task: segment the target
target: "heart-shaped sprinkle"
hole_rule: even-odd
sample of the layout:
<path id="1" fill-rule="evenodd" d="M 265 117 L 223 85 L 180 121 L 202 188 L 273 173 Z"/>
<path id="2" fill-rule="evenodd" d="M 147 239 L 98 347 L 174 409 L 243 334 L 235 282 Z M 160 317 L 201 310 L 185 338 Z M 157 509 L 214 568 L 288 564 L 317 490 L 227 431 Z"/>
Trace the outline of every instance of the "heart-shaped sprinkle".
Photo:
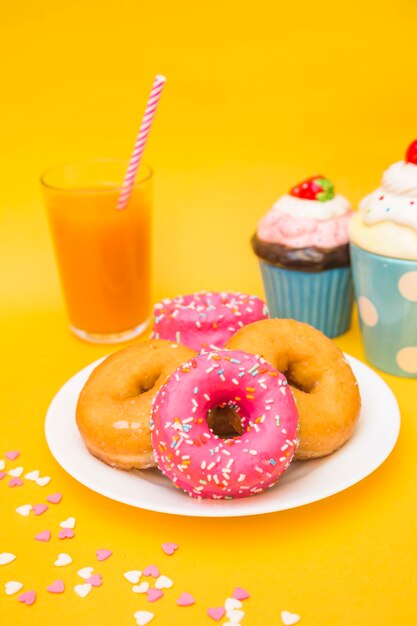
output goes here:
<path id="1" fill-rule="evenodd" d="M 28 606 L 33 605 L 36 600 L 36 592 L 33 590 L 22 593 L 18 597 L 18 601 L 24 603 Z"/>
<path id="2" fill-rule="evenodd" d="M 224 608 L 222 607 L 215 607 L 207 609 L 207 613 L 212 619 L 216 621 L 220 621 L 222 619 L 226 612 Z"/>
<path id="3" fill-rule="evenodd" d="M 62 499 L 63 495 L 59 492 L 57 492 L 46 497 L 46 500 L 51 503 L 56 504 L 58 504 Z"/>
<path id="4" fill-rule="evenodd" d="M 97 560 L 99 561 L 103 561 L 110 557 L 112 555 L 112 551 L 110 550 L 105 549 L 101 549 L 96 551 Z"/>
<path id="5" fill-rule="evenodd" d="M 238 610 L 234 609 L 226 612 L 226 615 L 230 622 L 231 623 L 235 624 L 236 623 L 240 623 L 240 622 L 243 618 L 245 616 L 245 612 L 241 610 Z"/>
<path id="6" fill-rule="evenodd" d="M 168 555 L 173 555 L 176 550 L 178 549 L 178 545 L 175 543 L 171 543 L 173 542 L 169 543 L 163 543 L 161 546 L 164 552 Z"/>
<path id="7" fill-rule="evenodd" d="M 92 576 L 94 568 L 92 567 L 85 567 L 79 570 L 78 570 L 77 574 L 81 577 L 86 580 Z"/>
<path id="8" fill-rule="evenodd" d="M 40 474 L 39 470 L 33 470 L 25 475 L 25 479 L 29 480 L 30 481 L 36 481 L 37 478 L 39 478 Z"/>
<path id="9" fill-rule="evenodd" d="M 2 553 L 0 553 L 0 565 L 5 565 L 10 563 L 16 559 L 16 557 L 14 554 L 6 552 Z"/>
<path id="10" fill-rule="evenodd" d="M 23 584 L 21 582 L 17 581 L 9 581 L 5 583 L 5 591 L 6 595 L 12 595 L 16 593 L 22 589 L 23 588 Z"/>
<path id="11" fill-rule="evenodd" d="M 21 478 L 17 477 L 12 477 L 8 484 L 10 488 L 11 487 L 21 486 L 23 485 L 23 481 Z"/>
<path id="12" fill-rule="evenodd" d="M 11 476 L 16 477 L 20 477 L 22 474 L 24 470 L 24 468 L 22 467 L 17 467 L 10 470 L 9 470 L 8 474 Z"/>
<path id="13" fill-rule="evenodd" d="M 57 560 L 53 563 L 58 567 L 62 567 L 72 563 L 72 559 L 68 554 L 64 553 L 59 553 Z"/>
<path id="14" fill-rule="evenodd" d="M 47 587 L 47 591 L 51 593 L 60 593 L 64 592 L 65 588 L 64 580 L 58 579 L 51 584 Z"/>
<path id="15" fill-rule="evenodd" d="M 144 581 L 138 585 L 134 585 L 131 590 L 135 593 L 145 593 L 148 591 L 149 587 L 149 583 L 145 581 Z"/>
<path id="16" fill-rule="evenodd" d="M 242 608 L 242 602 L 234 598 L 227 598 L 225 602 L 225 607 L 226 611 L 229 611 Z"/>
<path id="17" fill-rule="evenodd" d="M 240 587 L 236 587 L 231 597 L 240 601 L 250 598 L 250 594 L 244 589 Z"/>
<path id="18" fill-rule="evenodd" d="M 0 459 L 0 470 L 4 470 L 5 468 L 5 461 L 2 459 Z"/>
<path id="19" fill-rule="evenodd" d="M 51 477 L 50 476 L 46 476 L 44 477 L 40 477 L 35 480 L 36 484 L 43 487 L 44 486 L 45 486 L 51 481 Z"/>
<path id="20" fill-rule="evenodd" d="M 34 505 L 33 506 L 33 510 L 35 515 L 40 515 L 47 511 L 48 510 L 48 506 L 45 504 L 36 504 Z"/>
<path id="21" fill-rule="evenodd" d="M 300 617 L 300 616 L 294 613 L 292 613 L 288 611 L 282 611 L 281 614 L 281 619 L 282 623 L 286 626 L 291 626 L 299 622 L 301 618 Z"/>
<path id="22" fill-rule="evenodd" d="M 155 565 L 149 565 L 151 566 L 147 566 L 143 571 L 143 574 L 146 576 L 151 576 L 155 578 L 157 578 L 160 576 L 160 572 L 158 567 Z"/>
<path id="23" fill-rule="evenodd" d="M 101 574 L 97 573 L 95 573 L 86 580 L 86 582 L 90 584 L 94 587 L 98 587 L 102 585 L 102 578 Z"/>
<path id="24" fill-rule="evenodd" d="M 150 622 L 153 618 L 154 614 L 150 612 L 141 610 L 134 613 L 134 617 L 138 626 L 144 626 Z"/>
<path id="25" fill-rule="evenodd" d="M 164 595 L 163 591 L 154 588 L 150 588 L 147 592 L 147 598 L 149 602 L 153 602 L 159 599 Z"/>
<path id="26" fill-rule="evenodd" d="M 173 581 L 165 575 L 161 575 L 155 582 L 155 587 L 158 589 L 168 589 L 172 587 L 173 585 Z"/>
<path id="27" fill-rule="evenodd" d="M 132 571 L 125 572 L 124 575 L 125 579 L 129 582 L 133 584 L 137 584 L 139 582 L 140 578 L 142 575 L 142 571 L 138 570 L 130 570 Z"/>
<path id="28" fill-rule="evenodd" d="M 194 604 L 195 604 L 195 600 L 193 596 L 189 593 L 185 592 L 180 595 L 180 596 L 177 601 L 177 605 L 180 606 L 190 606 Z"/>
<path id="29" fill-rule="evenodd" d="M 61 528 L 71 529 L 75 528 L 76 521 L 74 517 L 69 517 L 69 518 L 63 521 L 59 524 Z"/>
<path id="30" fill-rule="evenodd" d="M 75 532 L 70 528 L 63 528 L 63 529 L 59 531 L 58 536 L 59 539 L 69 539 L 74 537 L 75 536 Z"/>
<path id="31" fill-rule="evenodd" d="M 15 450 L 13 451 L 9 451 L 5 453 L 5 457 L 10 460 L 12 461 L 19 457 L 20 453 L 20 451 Z"/>
<path id="32" fill-rule="evenodd" d="M 92 586 L 92 585 L 88 583 L 84 583 L 82 584 L 78 584 L 74 586 L 74 590 L 76 594 L 80 596 L 81 598 L 85 598 L 91 591 L 93 587 Z"/>
<path id="33" fill-rule="evenodd" d="M 6 472 L 2 471 L 0 471 L 0 480 L 5 479 L 3 478 L 7 475 Z"/>
<path id="34" fill-rule="evenodd" d="M 51 538 L 51 531 L 49 530 L 44 530 L 35 535 L 35 540 L 44 542 L 48 542 Z"/>
<path id="35" fill-rule="evenodd" d="M 26 504 L 16 508 L 16 512 L 20 515 L 24 517 L 30 516 L 29 515 L 32 509 L 32 507 L 30 504 Z"/>

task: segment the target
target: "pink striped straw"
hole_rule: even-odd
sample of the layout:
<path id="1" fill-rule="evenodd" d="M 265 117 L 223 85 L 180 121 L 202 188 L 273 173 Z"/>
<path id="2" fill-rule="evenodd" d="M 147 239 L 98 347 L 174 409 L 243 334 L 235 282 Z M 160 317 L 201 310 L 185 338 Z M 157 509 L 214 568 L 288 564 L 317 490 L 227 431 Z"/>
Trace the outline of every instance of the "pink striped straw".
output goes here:
<path id="1" fill-rule="evenodd" d="M 165 77 L 161 75 L 156 75 L 154 81 L 141 124 L 140 128 L 129 163 L 125 176 L 117 205 L 117 209 L 124 209 L 127 205 L 133 188 L 134 182 L 146 144 L 161 95 L 163 87 L 166 81 Z"/>

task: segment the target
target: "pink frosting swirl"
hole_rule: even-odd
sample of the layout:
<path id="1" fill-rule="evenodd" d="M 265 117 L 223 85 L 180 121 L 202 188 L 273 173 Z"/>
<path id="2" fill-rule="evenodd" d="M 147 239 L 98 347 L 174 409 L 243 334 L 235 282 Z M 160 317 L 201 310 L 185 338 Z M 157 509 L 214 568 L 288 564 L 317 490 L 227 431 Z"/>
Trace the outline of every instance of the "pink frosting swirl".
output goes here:
<path id="1" fill-rule="evenodd" d="M 293 248 L 317 247 L 326 249 L 336 247 L 348 243 L 348 224 L 353 214 L 352 210 L 328 220 L 319 220 L 314 217 L 304 217 L 302 218 L 271 210 L 267 215 L 263 217 L 259 223 L 257 232 L 258 238 L 266 242 L 273 243 L 277 243 Z"/>

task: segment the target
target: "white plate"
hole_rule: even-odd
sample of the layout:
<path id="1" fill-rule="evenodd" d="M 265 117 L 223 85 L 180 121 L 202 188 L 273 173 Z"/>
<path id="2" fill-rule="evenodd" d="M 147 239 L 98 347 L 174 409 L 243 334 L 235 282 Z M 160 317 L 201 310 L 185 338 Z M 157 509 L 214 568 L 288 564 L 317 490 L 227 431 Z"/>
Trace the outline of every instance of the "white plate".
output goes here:
<path id="1" fill-rule="evenodd" d="M 259 495 L 231 501 L 206 500 L 196 501 L 177 489 L 157 469 L 128 472 L 111 468 L 94 457 L 85 448 L 75 422 L 75 410 L 78 396 L 89 375 L 101 360 L 91 364 L 72 377 L 58 392 L 51 403 L 47 413 L 45 426 L 46 438 L 50 449 L 57 462 L 75 479 L 92 490 L 109 498 L 132 506 L 159 512 L 189 516 L 216 517 L 230 517 L 263 514 L 297 507 L 328 497 L 353 485 L 374 471 L 390 454 L 398 437 L 400 422 L 399 408 L 391 390 L 379 376 L 363 363 L 352 357 L 346 355 L 358 381 L 362 400 L 361 415 L 353 436 L 339 451 L 325 458 L 306 462 L 294 462 L 274 487 Z"/>

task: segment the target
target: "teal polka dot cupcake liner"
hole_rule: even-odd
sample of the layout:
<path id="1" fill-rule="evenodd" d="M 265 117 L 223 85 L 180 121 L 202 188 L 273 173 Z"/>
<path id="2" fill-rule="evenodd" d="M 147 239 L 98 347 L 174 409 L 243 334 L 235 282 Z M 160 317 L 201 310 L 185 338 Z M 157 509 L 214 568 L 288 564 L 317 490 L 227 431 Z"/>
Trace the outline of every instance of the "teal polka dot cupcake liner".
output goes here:
<path id="1" fill-rule="evenodd" d="M 375 255 L 351 243 L 351 256 L 356 298 L 358 308 L 361 331 L 367 358 L 376 367 L 388 373 L 404 377 L 417 378 L 417 261 L 404 260 Z"/>
<path id="2" fill-rule="evenodd" d="M 260 268 L 263 280 L 265 294 L 271 317 L 282 318 L 289 318 L 310 324 L 331 338 L 341 335 L 350 328 L 353 302 L 353 291 L 351 271 L 350 267 L 337 268 L 318 272 L 305 272 L 278 267 L 260 259 Z"/>

